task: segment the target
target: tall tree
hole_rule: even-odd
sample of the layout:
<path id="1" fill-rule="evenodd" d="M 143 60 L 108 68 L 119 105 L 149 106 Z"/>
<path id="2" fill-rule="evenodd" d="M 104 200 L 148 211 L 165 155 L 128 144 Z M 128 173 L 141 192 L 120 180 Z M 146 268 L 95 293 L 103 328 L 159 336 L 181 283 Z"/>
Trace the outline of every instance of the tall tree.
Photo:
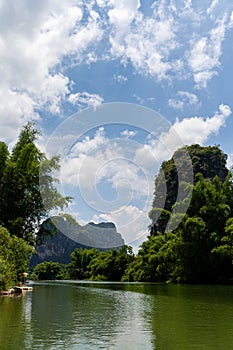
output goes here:
<path id="1" fill-rule="evenodd" d="M 41 220 L 49 214 L 49 211 L 55 208 L 62 208 L 68 204 L 71 199 L 70 197 L 63 197 L 57 190 L 55 184 L 56 180 L 52 175 L 53 171 L 59 169 L 59 157 L 55 157 L 48 159 L 38 148 L 35 143 L 39 134 L 32 122 L 28 122 L 21 132 L 18 140 L 10 155 L 5 144 L 1 142 L 0 148 L 0 224 L 8 229 L 10 233 L 24 239 L 31 244 L 35 244 L 38 237 L 38 233 L 43 236 L 43 232 L 39 229 Z"/>

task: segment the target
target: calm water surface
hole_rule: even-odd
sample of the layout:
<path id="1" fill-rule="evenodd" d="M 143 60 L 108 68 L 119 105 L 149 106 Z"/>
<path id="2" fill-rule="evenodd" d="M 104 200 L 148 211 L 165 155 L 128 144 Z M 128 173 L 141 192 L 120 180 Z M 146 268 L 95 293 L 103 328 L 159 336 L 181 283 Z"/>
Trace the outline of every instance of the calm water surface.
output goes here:
<path id="1" fill-rule="evenodd" d="M 59 282 L 49 283 L 44 282 L 34 284 L 34 290 L 23 297 L 0 297 L 0 350 L 6 350 L 21 349 L 25 350 L 38 349 L 54 350 L 61 349 L 77 350 L 91 349 L 148 350 L 153 349 L 176 350 L 203 349 L 207 350 L 222 349 L 233 349 L 233 286 L 195 286 L 144 284 L 73 282 Z"/>

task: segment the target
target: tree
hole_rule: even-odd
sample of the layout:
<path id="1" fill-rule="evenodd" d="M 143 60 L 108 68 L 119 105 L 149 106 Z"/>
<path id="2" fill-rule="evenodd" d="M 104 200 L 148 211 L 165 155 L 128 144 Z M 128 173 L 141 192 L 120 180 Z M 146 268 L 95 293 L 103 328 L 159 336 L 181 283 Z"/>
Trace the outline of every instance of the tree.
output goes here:
<path id="1" fill-rule="evenodd" d="M 4 228 L 0 225 L 0 290 L 5 290 L 17 283 L 18 283 L 20 274 L 27 271 L 29 260 L 31 255 L 33 251 L 33 248 L 27 244 L 24 240 L 15 236 L 11 236 L 9 232 Z"/>
<path id="2" fill-rule="evenodd" d="M 226 167 L 226 163 L 227 157 L 218 146 L 209 146 L 205 147 L 195 144 L 193 145 L 181 148 L 176 151 L 171 159 L 162 163 L 160 170 L 155 180 L 155 187 L 154 198 L 151 211 L 149 215 L 152 221 L 150 228 L 150 232 L 152 235 L 156 235 L 158 231 L 164 233 L 166 229 L 169 218 L 170 218 L 169 213 L 171 213 L 177 200 L 178 190 L 178 185 L 180 185 L 176 165 L 179 165 L 179 168 L 182 168 L 182 180 L 187 183 L 190 179 L 185 174 L 187 158 L 184 155 L 184 149 L 186 150 L 191 158 L 194 178 L 192 179 L 195 184 L 199 179 L 195 176 L 199 173 L 202 174 L 204 179 L 213 179 L 216 175 L 223 184 L 228 174 L 228 170 Z M 155 210 L 157 210 L 157 215 L 155 215 Z M 158 213 L 162 213 L 161 217 Z"/>
<path id="3" fill-rule="evenodd" d="M 35 142 L 39 134 L 35 128 L 33 123 L 29 122 L 21 131 L 18 141 L 9 155 L 7 147 L 4 143 L 0 143 L 0 195 L 1 199 L 0 206 L 0 224 L 7 228 L 11 234 L 16 235 L 24 239 L 29 243 L 35 245 L 37 241 L 44 232 L 39 229 L 42 219 L 46 217 L 52 209 L 58 208 L 62 208 L 68 204 L 71 199 L 70 197 L 62 197 L 55 187 L 56 179 L 52 176 L 52 172 L 59 169 L 59 157 L 54 157 L 50 159 L 46 158 L 45 154 L 40 151 L 36 145 Z"/>
<path id="4" fill-rule="evenodd" d="M 90 272 L 90 278 L 94 280 L 120 281 L 123 277 L 128 264 L 130 264 L 134 258 L 133 252 L 131 247 L 124 245 L 119 250 L 113 249 L 109 251 L 105 252 L 99 253 L 96 258 L 92 259 L 89 266 Z"/>
<path id="5" fill-rule="evenodd" d="M 57 262 L 43 262 L 39 264 L 34 268 L 32 275 L 33 278 L 39 280 L 49 280 L 62 279 L 66 277 L 65 267 L 61 264 Z"/>
<path id="6" fill-rule="evenodd" d="M 90 271 L 89 266 L 92 260 L 96 258 L 100 254 L 102 254 L 96 249 L 88 249 L 76 248 L 71 254 L 71 258 L 72 260 L 70 264 L 68 264 L 67 268 L 69 272 L 71 279 L 77 279 L 79 280 L 86 279 L 90 278 Z"/>
<path id="7" fill-rule="evenodd" d="M 226 167 L 226 157 L 218 147 L 202 147 L 198 145 L 187 147 L 192 161 L 195 178 L 194 185 L 189 181 L 185 181 L 185 174 L 182 175 L 182 180 L 179 184 L 179 191 L 182 195 L 177 198 L 178 185 L 177 178 L 177 171 L 173 159 L 163 163 L 156 181 L 155 197 L 152 210 L 149 215 L 152 220 L 151 234 L 139 249 L 138 254 L 132 263 L 128 265 L 123 279 L 133 281 L 167 281 L 191 283 L 231 283 L 233 279 L 233 175 Z M 176 153 L 176 160 L 185 172 L 184 159 L 179 149 Z M 187 198 L 192 189 L 191 203 Z M 167 233 L 169 220 L 171 231 Z"/>
<path id="8" fill-rule="evenodd" d="M 124 273 L 122 280 L 125 281 L 143 281 L 147 282 L 152 281 L 159 281 L 160 277 L 157 269 L 159 264 L 158 257 L 158 252 L 165 242 L 165 236 L 160 234 L 156 236 L 149 236 L 147 241 L 143 242 L 139 250 L 137 255 L 127 266 Z"/>

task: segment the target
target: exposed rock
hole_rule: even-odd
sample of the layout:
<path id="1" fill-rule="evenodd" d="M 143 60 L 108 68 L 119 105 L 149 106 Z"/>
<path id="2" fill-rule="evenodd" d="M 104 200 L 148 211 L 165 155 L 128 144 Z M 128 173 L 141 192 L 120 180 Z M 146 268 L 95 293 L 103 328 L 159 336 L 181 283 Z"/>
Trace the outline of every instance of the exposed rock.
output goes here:
<path id="1" fill-rule="evenodd" d="M 52 261 L 66 264 L 71 261 L 70 254 L 77 248 L 85 248 L 89 249 L 96 248 L 102 251 L 112 248 L 120 247 L 125 244 L 123 239 L 120 234 L 117 232 L 115 224 L 110 222 L 104 222 L 97 224 L 91 222 L 85 226 L 81 226 L 61 217 L 56 217 L 46 220 L 45 224 L 47 231 L 51 221 L 54 223 L 58 230 L 56 234 L 46 237 L 41 245 L 37 248 L 37 252 L 31 259 L 30 265 L 34 266 L 44 261 Z"/>

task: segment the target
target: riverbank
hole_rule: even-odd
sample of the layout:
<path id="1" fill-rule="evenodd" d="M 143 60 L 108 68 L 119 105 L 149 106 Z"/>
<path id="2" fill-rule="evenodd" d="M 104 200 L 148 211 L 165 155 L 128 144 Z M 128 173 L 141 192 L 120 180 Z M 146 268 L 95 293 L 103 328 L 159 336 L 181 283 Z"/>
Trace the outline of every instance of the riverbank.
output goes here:
<path id="1" fill-rule="evenodd" d="M 0 291 L 0 296 L 9 296 L 15 294 L 21 294 L 27 291 L 32 291 L 33 289 L 33 287 L 27 286 L 15 286 L 5 291 Z"/>

